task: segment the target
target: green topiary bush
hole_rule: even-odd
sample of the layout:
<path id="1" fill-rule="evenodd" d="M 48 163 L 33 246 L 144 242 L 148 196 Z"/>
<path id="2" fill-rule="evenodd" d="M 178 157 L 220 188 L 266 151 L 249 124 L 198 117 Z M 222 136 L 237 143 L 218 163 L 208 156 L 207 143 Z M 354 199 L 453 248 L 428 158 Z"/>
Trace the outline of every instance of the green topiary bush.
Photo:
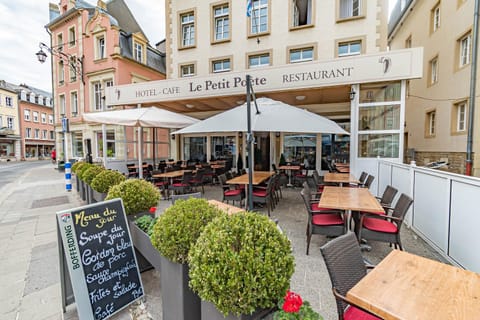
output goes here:
<path id="1" fill-rule="evenodd" d="M 97 165 L 93 165 L 84 171 L 82 175 L 83 181 L 84 181 L 89 185 L 90 185 L 93 179 L 99 174 L 104 171 L 105 171 L 105 168 L 102 167 Z"/>
<path id="2" fill-rule="evenodd" d="M 160 198 L 160 193 L 157 187 L 148 181 L 141 179 L 128 179 L 121 183 L 113 186 L 109 190 L 105 200 L 120 198 L 123 200 L 123 204 L 127 215 L 132 215 L 140 212 L 149 210 L 152 207 L 156 206 Z"/>
<path id="3" fill-rule="evenodd" d="M 72 173 L 76 173 L 77 170 L 85 164 L 85 162 L 81 161 L 77 161 L 79 162 L 76 162 L 72 165 L 71 170 Z"/>
<path id="4" fill-rule="evenodd" d="M 90 184 L 92 188 L 98 192 L 103 193 L 107 193 L 110 187 L 118 184 L 126 180 L 125 176 L 121 173 L 117 171 L 111 170 L 104 170 L 95 177 Z"/>
<path id="5" fill-rule="evenodd" d="M 155 225 L 151 238 L 152 243 L 159 251 L 162 255 L 173 262 L 183 264 L 188 262 L 188 254 L 192 245 L 195 243 L 203 230 L 211 220 L 225 213 L 216 207 L 210 205 L 205 199 L 191 198 L 187 200 L 178 200 L 161 215 Z"/>
<path id="6" fill-rule="evenodd" d="M 93 166 L 93 164 L 88 163 L 84 163 L 81 167 L 77 168 L 77 172 L 76 173 L 79 178 L 83 181 L 84 181 L 83 175 L 85 171 L 89 169 L 89 168 Z"/>
<path id="7" fill-rule="evenodd" d="M 290 279 L 294 270 L 294 261 L 290 241 L 277 227 L 274 223 L 265 216 L 250 212 L 224 215 L 214 220 L 206 227 L 196 243 L 191 249 L 189 254 L 190 278 L 190 286 L 203 300 L 212 302 L 224 316 L 230 314 L 250 314 L 259 309 L 273 307 L 282 298 L 290 284 Z"/>

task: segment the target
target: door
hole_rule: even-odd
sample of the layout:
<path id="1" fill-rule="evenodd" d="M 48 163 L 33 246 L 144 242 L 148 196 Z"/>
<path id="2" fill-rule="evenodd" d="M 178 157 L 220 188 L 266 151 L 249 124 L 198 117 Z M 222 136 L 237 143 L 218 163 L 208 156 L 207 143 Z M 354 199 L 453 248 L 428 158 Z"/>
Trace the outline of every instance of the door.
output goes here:
<path id="1" fill-rule="evenodd" d="M 257 171 L 270 171 L 270 134 L 265 132 L 259 133 L 259 132 L 254 133 L 255 138 L 254 151 L 254 169 Z"/>

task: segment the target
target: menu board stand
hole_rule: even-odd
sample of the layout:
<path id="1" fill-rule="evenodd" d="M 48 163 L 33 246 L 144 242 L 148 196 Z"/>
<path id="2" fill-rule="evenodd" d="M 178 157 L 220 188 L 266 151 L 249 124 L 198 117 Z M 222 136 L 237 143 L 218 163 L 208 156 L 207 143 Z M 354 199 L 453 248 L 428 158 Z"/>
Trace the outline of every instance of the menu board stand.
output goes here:
<path id="1" fill-rule="evenodd" d="M 59 257 L 62 297 L 62 309 L 65 314 L 67 306 L 75 301 L 80 320 L 102 320 L 110 317 L 144 295 L 143 287 L 123 205 L 121 199 L 114 199 L 77 208 L 57 212 L 57 233 L 59 241 Z"/>

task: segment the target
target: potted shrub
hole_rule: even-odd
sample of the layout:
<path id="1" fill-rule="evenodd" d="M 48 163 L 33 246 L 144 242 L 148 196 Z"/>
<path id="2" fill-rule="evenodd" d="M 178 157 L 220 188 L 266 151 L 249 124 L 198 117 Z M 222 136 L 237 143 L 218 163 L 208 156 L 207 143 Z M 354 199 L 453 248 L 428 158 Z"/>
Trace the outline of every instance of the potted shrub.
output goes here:
<path id="1" fill-rule="evenodd" d="M 80 191 L 80 193 L 82 200 L 86 201 L 87 199 L 87 194 L 86 189 L 87 191 L 86 185 L 83 178 L 83 173 L 90 168 L 90 167 L 94 165 L 89 163 L 84 163 L 83 165 L 77 168 L 76 173 L 79 179 Z"/>
<path id="2" fill-rule="evenodd" d="M 152 207 L 156 207 L 160 197 L 160 193 L 157 187 L 150 182 L 142 179 L 128 179 L 118 184 L 113 186 L 109 190 L 105 200 L 108 200 L 116 198 L 121 198 L 124 206 L 126 215 L 131 220 L 133 220 L 139 216 L 149 212 L 147 211 Z"/>
<path id="3" fill-rule="evenodd" d="M 161 269 L 161 257 L 159 252 L 152 244 L 150 237 L 153 232 L 153 228 L 158 218 L 154 216 L 156 208 L 152 207 L 150 211 L 151 214 L 138 217 L 133 221 L 129 221 L 129 227 L 132 240 L 134 246 L 137 254 L 137 258 L 142 271 L 146 270 L 152 267 L 154 267 L 159 273 Z"/>
<path id="4" fill-rule="evenodd" d="M 190 273 L 190 285 L 202 300 L 202 320 L 231 319 L 256 319 L 261 316 L 263 310 L 273 308 L 284 295 L 290 284 L 290 279 L 294 270 L 294 261 L 290 241 L 277 227 L 275 223 L 266 217 L 252 212 L 245 212 L 232 215 L 223 215 L 208 224 L 189 253 Z"/>
<path id="5" fill-rule="evenodd" d="M 117 171 L 111 170 L 104 170 L 97 175 L 91 182 L 91 186 L 93 190 L 93 198 L 97 201 L 104 201 L 110 187 L 114 185 L 118 184 L 126 180 L 125 176 L 121 173 Z"/>
<path id="6" fill-rule="evenodd" d="M 82 177 L 86 185 L 87 199 L 87 203 L 92 203 L 96 202 L 93 198 L 93 189 L 91 188 L 91 184 L 93 180 L 97 175 L 105 170 L 103 167 L 96 165 L 92 165 L 87 169 L 83 172 Z"/>
<path id="7" fill-rule="evenodd" d="M 204 199 L 191 198 L 187 200 L 178 200 L 161 215 L 154 227 L 151 239 L 153 246 L 158 249 L 161 255 L 161 273 L 162 305 L 167 307 L 163 308 L 163 319 L 200 319 L 200 299 L 189 287 L 189 281 L 188 274 L 189 270 L 188 263 L 188 255 L 191 247 L 197 240 L 205 226 L 215 218 L 226 214 L 216 207 L 211 205 Z"/>

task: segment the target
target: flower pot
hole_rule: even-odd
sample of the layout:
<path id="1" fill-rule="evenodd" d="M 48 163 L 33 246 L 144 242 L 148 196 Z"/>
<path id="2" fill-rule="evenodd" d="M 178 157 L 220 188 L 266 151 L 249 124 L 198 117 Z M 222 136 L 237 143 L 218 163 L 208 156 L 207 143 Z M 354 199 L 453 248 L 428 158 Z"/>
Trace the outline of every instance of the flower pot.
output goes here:
<path id="1" fill-rule="evenodd" d="M 163 313 L 163 320 L 201 320 L 201 300 L 189 287 L 188 265 L 175 263 L 161 256 L 161 275 L 160 279 L 161 284 Z"/>
<path id="2" fill-rule="evenodd" d="M 92 190 L 92 195 L 94 202 L 99 202 L 104 201 L 106 196 L 107 196 L 107 193 L 101 193 L 93 189 Z"/>
<path id="3" fill-rule="evenodd" d="M 76 184 L 75 182 L 76 187 L 76 191 L 79 192 L 80 192 L 80 180 L 78 176 L 78 175 L 75 174 L 75 178 L 76 178 L 75 180 Z"/>
<path id="4" fill-rule="evenodd" d="M 80 196 L 83 201 L 86 201 L 87 197 L 86 192 L 86 185 L 84 181 L 80 179 L 79 180 L 79 186 L 80 192 Z"/>
<path id="5" fill-rule="evenodd" d="M 204 320 L 244 320 L 267 319 L 272 319 L 272 314 L 271 316 L 272 309 L 263 309 L 255 311 L 252 315 L 238 315 L 240 316 L 230 314 L 225 317 L 215 306 L 213 303 L 207 301 L 201 300 L 201 319 Z"/>
<path id="6" fill-rule="evenodd" d="M 93 198 L 93 190 L 89 184 L 85 183 L 84 182 L 86 195 L 86 200 L 88 204 L 91 204 L 96 202 Z"/>
<path id="7" fill-rule="evenodd" d="M 140 253 L 141 257 L 142 255 L 150 265 L 150 267 L 154 267 L 159 273 L 161 269 L 161 256 L 159 252 L 152 244 L 149 236 L 141 229 L 131 220 L 128 221 L 132 241 L 136 252 Z M 137 254 L 137 258 L 139 257 Z"/>

